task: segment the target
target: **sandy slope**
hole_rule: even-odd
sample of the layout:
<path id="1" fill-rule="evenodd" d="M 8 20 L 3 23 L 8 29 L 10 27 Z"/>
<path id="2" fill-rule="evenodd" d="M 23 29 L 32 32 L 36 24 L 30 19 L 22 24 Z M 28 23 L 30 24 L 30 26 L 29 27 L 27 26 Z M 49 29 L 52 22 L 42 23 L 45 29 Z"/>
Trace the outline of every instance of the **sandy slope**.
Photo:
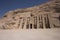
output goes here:
<path id="1" fill-rule="evenodd" d="M 27 30 L 29 29 L 25 30 L 0 30 L 0 40 L 60 40 L 60 29 L 35 29 Z"/>

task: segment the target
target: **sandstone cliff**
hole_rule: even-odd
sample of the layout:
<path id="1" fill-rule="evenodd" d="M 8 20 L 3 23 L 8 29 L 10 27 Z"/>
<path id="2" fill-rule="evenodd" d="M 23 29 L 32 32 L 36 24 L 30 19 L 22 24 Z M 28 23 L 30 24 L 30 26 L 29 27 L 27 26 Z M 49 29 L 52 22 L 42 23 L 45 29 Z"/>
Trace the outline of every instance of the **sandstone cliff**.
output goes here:
<path id="1" fill-rule="evenodd" d="M 32 7 L 22 9 L 18 9 L 11 11 L 7 12 L 3 17 L 4 18 L 0 19 L 0 29 L 24 29 L 22 28 L 27 29 L 31 29 L 29 28 L 34 29 L 35 29 L 39 28 L 37 29 L 42 28 L 60 28 L 60 0 L 52 0 L 49 2 L 45 3 L 41 5 L 39 5 Z"/>

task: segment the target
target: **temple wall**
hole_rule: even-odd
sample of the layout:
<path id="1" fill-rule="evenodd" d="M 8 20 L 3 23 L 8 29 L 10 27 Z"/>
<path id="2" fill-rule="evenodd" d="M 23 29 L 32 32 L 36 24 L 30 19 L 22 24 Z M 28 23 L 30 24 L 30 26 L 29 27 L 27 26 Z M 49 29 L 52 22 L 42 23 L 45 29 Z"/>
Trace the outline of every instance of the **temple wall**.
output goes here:
<path id="1" fill-rule="evenodd" d="M 60 22 L 59 18 L 60 14 L 56 13 L 51 14 L 53 13 L 44 13 L 34 14 L 30 12 L 26 12 L 28 13 L 20 13 L 15 16 L 15 19 L 10 20 L 12 19 L 8 20 L 6 20 L 8 21 L 0 25 L 2 28 L 11 29 L 34 29 L 47 28 L 59 28 L 60 26 Z M 15 20 L 15 21 L 14 22 L 14 20 Z"/>

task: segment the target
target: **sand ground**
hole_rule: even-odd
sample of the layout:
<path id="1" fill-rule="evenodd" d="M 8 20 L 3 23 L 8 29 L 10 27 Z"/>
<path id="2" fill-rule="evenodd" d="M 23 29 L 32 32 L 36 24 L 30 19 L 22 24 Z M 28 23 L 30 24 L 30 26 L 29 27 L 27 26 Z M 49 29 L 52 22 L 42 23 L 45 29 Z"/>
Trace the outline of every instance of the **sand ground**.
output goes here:
<path id="1" fill-rule="evenodd" d="M 18 30 L 20 29 L 14 30 L 0 30 L 0 40 L 60 40 L 60 28 L 56 29 L 58 28 L 54 29 L 28 29 Z"/>

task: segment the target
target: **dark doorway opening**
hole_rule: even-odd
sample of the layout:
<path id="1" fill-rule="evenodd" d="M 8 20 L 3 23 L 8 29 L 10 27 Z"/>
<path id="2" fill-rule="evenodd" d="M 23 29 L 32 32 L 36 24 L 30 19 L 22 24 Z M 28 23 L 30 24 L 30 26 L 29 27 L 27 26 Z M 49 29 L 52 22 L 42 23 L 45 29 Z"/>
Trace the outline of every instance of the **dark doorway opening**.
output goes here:
<path id="1" fill-rule="evenodd" d="M 30 29 L 32 29 L 32 24 L 30 24 Z"/>

